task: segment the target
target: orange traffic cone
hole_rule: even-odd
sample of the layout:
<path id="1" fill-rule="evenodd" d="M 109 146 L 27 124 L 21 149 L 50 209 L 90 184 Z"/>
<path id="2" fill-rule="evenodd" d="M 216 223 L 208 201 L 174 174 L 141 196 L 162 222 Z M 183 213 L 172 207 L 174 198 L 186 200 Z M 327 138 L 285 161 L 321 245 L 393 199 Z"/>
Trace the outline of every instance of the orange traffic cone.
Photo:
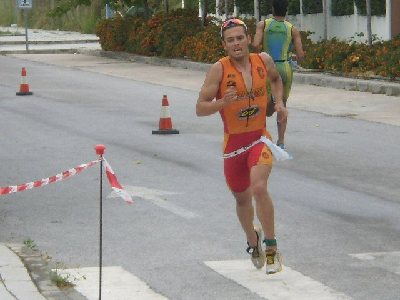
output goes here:
<path id="1" fill-rule="evenodd" d="M 27 84 L 26 79 L 26 70 L 23 66 L 21 73 L 21 78 L 20 91 L 15 94 L 21 96 L 26 95 L 32 95 L 33 93 L 29 91 L 29 84 Z"/>
<path id="2" fill-rule="evenodd" d="M 163 95 L 162 102 L 161 113 L 159 123 L 159 130 L 154 130 L 153 129 L 152 134 L 179 134 L 179 131 L 175 129 L 172 129 L 172 122 L 170 113 L 169 108 L 169 104 L 168 100 L 167 95 Z"/>

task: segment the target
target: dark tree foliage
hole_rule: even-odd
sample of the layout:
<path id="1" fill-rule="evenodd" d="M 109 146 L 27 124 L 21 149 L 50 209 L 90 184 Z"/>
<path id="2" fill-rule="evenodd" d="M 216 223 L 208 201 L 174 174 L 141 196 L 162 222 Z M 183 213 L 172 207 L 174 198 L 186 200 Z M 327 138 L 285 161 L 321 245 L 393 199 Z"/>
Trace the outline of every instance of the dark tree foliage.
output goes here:
<path id="1" fill-rule="evenodd" d="M 303 14 L 311 14 L 322 13 L 323 11 L 323 7 L 322 0 L 303 0 Z"/>
<path id="2" fill-rule="evenodd" d="M 371 0 L 371 15 L 375 15 L 382 16 L 386 14 L 386 0 Z M 355 0 L 356 5 L 358 10 L 358 13 L 365 16 L 367 14 L 366 11 L 366 1 L 364 0 Z"/>
<path id="3" fill-rule="evenodd" d="M 354 13 L 354 3 L 353 1 L 345 0 L 332 0 L 331 5 L 331 10 L 332 16 L 338 16 L 353 15 Z"/>
<path id="4" fill-rule="evenodd" d="M 289 0 L 288 3 L 288 14 L 291 15 L 295 15 L 300 14 L 300 1 L 298 0 Z"/>

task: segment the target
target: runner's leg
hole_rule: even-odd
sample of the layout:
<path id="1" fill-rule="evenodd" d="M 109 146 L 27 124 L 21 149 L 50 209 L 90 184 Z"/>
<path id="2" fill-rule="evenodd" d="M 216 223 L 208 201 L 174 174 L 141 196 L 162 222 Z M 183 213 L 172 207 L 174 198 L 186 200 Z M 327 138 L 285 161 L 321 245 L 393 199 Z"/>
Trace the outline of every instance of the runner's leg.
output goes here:
<path id="1" fill-rule="evenodd" d="M 272 200 L 267 190 L 267 183 L 269 175 L 271 171 L 272 165 L 259 164 L 252 167 L 250 174 L 251 182 L 251 187 L 252 193 L 255 199 L 256 205 L 256 213 L 259 220 L 262 226 L 264 233 L 266 239 L 274 239 L 275 237 L 274 212 L 274 208 Z M 276 246 L 272 248 L 276 250 Z"/>
<path id="2" fill-rule="evenodd" d="M 293 72 L 291 67 L 289 63 L 287 62 L 283 62 L 285 63 L 278 63 L 277 66 L 278 72 L 280 73 L 283 84 L 284 92 L 283 97 L 283 101 L 286 108 L 286 106 L 287 100 L 289 96 L 291 88 L 293 76 Z M 275 144 L 279 145 L 281 144 L 284 145 L 285 141 L 285 135 L 287 124 L 287 119 L 284 120 L 280 122 L 277 121 L 278 137 L 277 143 Z M 278 120 L 279 116 L 277 116 L 277 120 Z"/>
<path id="3" fill-rule="evenodd" d="M 256 234 L 254 230 L 254 223 L 253 225 L 254 217 L 254 208 L 252 202 L 252 197 L 250 187 L 243 192 L 232 192 L 236 200 L 236 210 L 238 218 L 244 231 L 246 235 L 247 240 L 251 246 L 257 246 L 257 238 Z"/>

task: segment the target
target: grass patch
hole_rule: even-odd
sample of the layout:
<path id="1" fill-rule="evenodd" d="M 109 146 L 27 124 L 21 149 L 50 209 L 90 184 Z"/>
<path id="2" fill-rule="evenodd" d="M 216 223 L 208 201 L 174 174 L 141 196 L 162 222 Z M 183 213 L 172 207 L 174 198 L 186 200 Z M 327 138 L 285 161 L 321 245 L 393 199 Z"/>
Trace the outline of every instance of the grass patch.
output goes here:
<path id="1" fill-rule="evenodd" d="M 50 278 L 53 283 L 59 288 L 61 289 L 66 288 L 71 288 L 75 286 L 73 283 L 74 278 L 72 278 L 72 276 L 68 274 L 67 275 L 61 274 L 60 269 L 66 269 L 64 265 L 60 263 L 56 263 L 56 268 L 51 271 Z"/>
<path id="2" fill-rule="evenodd" d="M 24 246 L 34 251 L 38 250 L 37 249 L 37 246 L 33 240 L 29 238 L 25 240 L 24 239 L 23 245 L 24 243 Z"/>

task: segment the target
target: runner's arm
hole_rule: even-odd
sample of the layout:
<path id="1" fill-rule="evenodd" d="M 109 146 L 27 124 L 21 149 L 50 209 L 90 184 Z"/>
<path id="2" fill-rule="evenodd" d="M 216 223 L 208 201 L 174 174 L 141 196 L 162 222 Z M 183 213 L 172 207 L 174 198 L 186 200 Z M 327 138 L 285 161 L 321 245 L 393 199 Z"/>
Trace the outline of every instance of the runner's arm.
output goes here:
<path id="1" fill-rule="evenodd" d="M 260 52 L 260 51 L 262 48 L 262 44 L 264 32 L 264 21 L 261 21 L 257 23 L 255 36 L 254 37 L 253 42 L 252 44 L 255 49 L 256 52 Z"/>
<path id="2" fill-rule="evenodd" d="M 292 29 L 292 33 L 293 43 L 295 47 L 296 53 L 296 59 L 299 64 L 302 61 L 304 57 L 304 53 L 302 45 L 301 37 L 300 32 L 296 29 L 298 28 L 293 27 Z"/>
<path id="3" fill-rule="evenodd" d="M 223 71 L 221 63 L 218 62 L 212 65 L 206 76 L 205 80 L 201 89 L 199 93 L 199 97 L 197 101 L 196 108 L 196 116 L 207 116 L 215 113 L 221 110 L 224 106 L 237 99 L 236 90 L 235 88 L 228 89 L 224 96 L 220 99 L 215 99 L 217 95 L 219 89 L 220 83 L 222 79 Z"/>
<path id="4" fill-rule="evenodd" d="M 286 108 L 283 102 L 283 84 L 279 73 L 276 68 L 275 64 L 270 56 L 267 53 L 263 52 L 260 55 L 265 64 L 268 71 L 268 78 L 270 82 L 272 93 L 275 103 L 275 110 L 278 114 L 278 122 L 282 121 L 287 118 L 288 113 Z"/>

